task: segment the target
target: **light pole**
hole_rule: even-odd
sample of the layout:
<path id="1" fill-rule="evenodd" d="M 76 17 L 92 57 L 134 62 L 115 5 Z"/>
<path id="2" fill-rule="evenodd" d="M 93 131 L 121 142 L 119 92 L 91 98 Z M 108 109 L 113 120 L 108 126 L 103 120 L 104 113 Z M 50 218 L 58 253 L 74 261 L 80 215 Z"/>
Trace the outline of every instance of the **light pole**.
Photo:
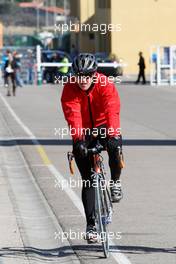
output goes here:
<path id="1" fill-rule="evenodd" d="M 40 16 L 39 10 L 39 6 L 37 6 L 37 11 L 36 9 L 37 15 L 37 33 L 39 33 L 39 25 L 40 27 L 39 22 L 39 14 Z"/>
<path id="2" fill-rule="evenodd" d="M 49 25 L 49 21 L 48 12 L 48 8 L 49 4 L 48 0 L 44 0 L 46 1 L 45 7 L 46 5 L 45 16 L 45 23 L 46 29 Z"/>
<path id="3" fill-rule="evenodd" d="M 56 23 L 56 13 L 53 8 L 54 14 L 54 26 Z M 56 7 L 56 0 L 53 0 L 53 7 Z"/>
<path id="4" fill-rule="evenodd" d="M 66 0 L 64 0 L 64 18 L 65 16 L 64 21 L 65 25 L 67 21 L 66 16 L 66 12 L 67 4 Z"/>
<path id="5" fill-rule="evenodd" d="M 43 7 L 43 1 L 39 0 L 38 0 L 37 9 L 36 7 L 37 19 L 37 33 L 39 33 L 40 21 L 40 13 L 39 9 L 42 5 Z"/>

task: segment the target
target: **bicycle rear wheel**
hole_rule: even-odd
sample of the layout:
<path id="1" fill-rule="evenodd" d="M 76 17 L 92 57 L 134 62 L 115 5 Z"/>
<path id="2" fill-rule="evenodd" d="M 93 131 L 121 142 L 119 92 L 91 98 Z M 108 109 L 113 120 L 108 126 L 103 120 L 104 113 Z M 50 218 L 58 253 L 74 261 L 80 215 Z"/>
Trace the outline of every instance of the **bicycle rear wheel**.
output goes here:
<path id="1" fill-rule="evenodd" d="M 95 196 L 96 205 L 95 203 L 96 219 L 97 227 L 102 245 L 105 258 L 107 258 L 109 255 L 109 240 L 107 224 L 108 224 L 107 220 L 108 214 L 107 216 L 108 209 L 106 203 L 107 199 L 106 188 L 104 191 L 102 188 L 101 183 L 100 185 L 101 180 L 98 176 L 97 178 L 97 184 L 95 189 L 95 193 L 96 197 Z"/>

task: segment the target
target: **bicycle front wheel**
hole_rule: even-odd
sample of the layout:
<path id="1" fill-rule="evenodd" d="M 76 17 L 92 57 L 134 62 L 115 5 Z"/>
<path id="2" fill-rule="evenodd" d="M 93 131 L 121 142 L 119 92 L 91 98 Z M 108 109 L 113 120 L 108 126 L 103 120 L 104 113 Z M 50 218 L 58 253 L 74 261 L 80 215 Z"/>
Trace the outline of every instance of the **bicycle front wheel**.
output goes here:
<path id="1" fill-rule="evenodd" d="M 96 217 L 97 227 L 102 245 L 105 258 L 107 258 L 109 255 L 109 240 L 107 224 L 107 210 L 105 202 L 106 200 L 106 190 L 103 190 L 103 189 L 100 183 L 102 181 L 99 179 L 97 179 L 97 184 L 95 190 L 95 199 L 96 203 L 95 205 L 96 213 Z"/>

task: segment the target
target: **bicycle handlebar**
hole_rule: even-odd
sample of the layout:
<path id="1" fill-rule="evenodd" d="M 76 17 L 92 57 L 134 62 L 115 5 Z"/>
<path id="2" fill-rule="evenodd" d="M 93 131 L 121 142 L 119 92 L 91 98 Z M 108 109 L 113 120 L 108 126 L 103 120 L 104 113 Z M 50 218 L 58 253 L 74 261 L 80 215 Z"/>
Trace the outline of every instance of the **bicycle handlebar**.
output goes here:
<path id="1" fill-rule="evenodd" d="M 97 144 L 94 148 L 88 149 L 88 153 L 91 154 L 96 154 L 101 153 L 101 152 L 104 148 L 101 144 Z"/>

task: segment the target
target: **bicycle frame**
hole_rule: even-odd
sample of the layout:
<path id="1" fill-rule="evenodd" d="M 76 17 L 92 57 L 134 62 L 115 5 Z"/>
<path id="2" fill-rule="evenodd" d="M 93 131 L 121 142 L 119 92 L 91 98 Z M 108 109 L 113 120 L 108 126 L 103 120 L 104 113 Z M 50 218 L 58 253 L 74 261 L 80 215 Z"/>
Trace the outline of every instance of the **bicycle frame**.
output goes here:
<path id="1" fill-rule="evenodd" d="M 99 233 L 101 240 L 102 245 L 105 258 L 109 257 L 109 240 L 107 226 L 112 220 L 112 216 L 113 208 L 110 196 L 110 194 L 105 182 L 105 173 L 103 164 L 103 160 L 102 156 L 98 153 L 94 154 L 93 155 L 93 172 L 92 179 L 96 181 L 95 192 L 95 219 L 97 223 L 98 227 L 97 229 Z"/>

